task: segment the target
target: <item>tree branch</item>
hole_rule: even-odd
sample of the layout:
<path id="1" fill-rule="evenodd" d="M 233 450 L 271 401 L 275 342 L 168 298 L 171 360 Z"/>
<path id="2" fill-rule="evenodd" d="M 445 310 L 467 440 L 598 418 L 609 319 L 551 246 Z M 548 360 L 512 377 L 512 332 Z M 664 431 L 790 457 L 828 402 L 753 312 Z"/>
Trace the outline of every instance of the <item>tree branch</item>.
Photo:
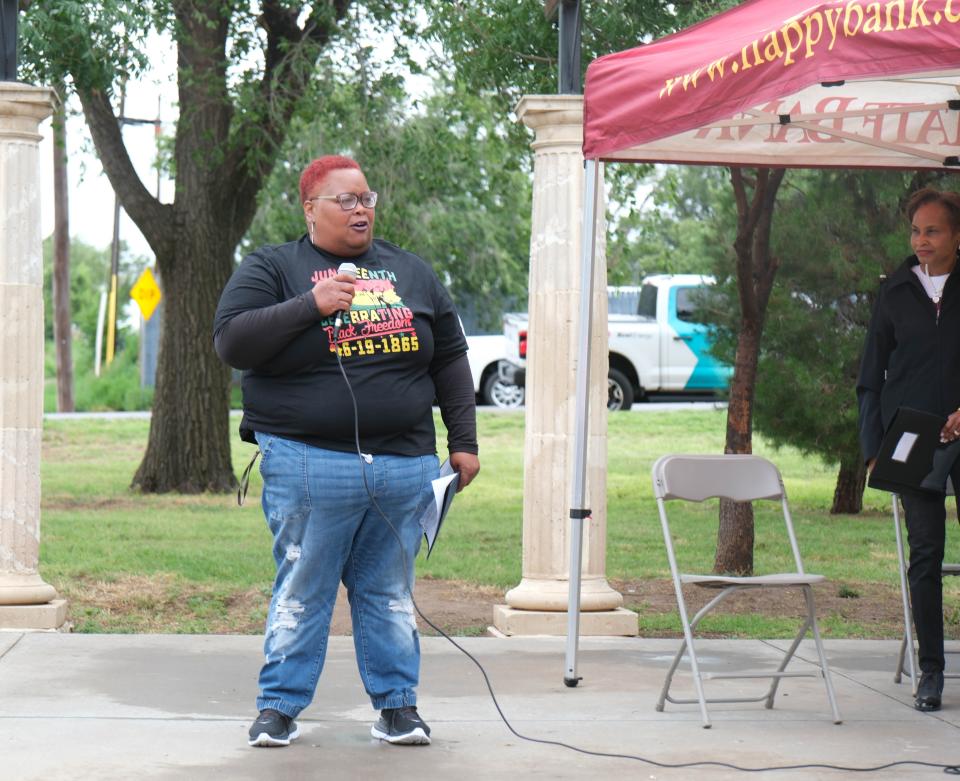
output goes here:
<path id="1" fill-rule="evenodd" d="M 77 92 L 102 166 L 124 209 L 141 231 L 155 253 L 160 256 L 162 247 L 172 239 L 173 210 L 171 206 L 160 203 L 144 186 L 131 161 L 123 140 L 119 122 L 107 97 L 103 92 L 77 88 Z"/>
<path id="2" fill-rule="evenodd" d="M 321 17 L 313 11 L 300 28 L 296 23 L 298 12 L 278 0 L 263 0 L 259 21 L 267 34 L 264 71 L 258 87 L 260 105 L 266 107 L 266 111 L 244 114 L 232 129 L 231 135 L 236 141 L 228 152 L 222 168 L 227 185 L 225 191 L 236 194 L 233 204 L 232 235 L 239 241 L 252 219 L 256 209 L 256 195 L 275 163 L 277 150 L 285 138 L 290 120 L 312 74 L 320 51 L 330 40 L 338 24 L 349 8 L 351 0 L 332 0 L 333 15 Z"/>
<path id="3" fill-rule="evenodd" d="M 737 284 L 741 316 L 741 322 L 752 322 L 755 318 L 757 307 L 753 278 L 751 243 L 750 239 L 752 230 L 750 223 L 751 208 L 747 200 L 746 186 L 743 175 L 743 169 L 739 167 L 731 167 L 730 172 L 737 210 L 737 233 L 733 244 L 736 256 L 736 266 Z"/>
<path id="4" fill-rule="evenodd" d="M 757 273 L 755 274 L 758 312 L 765 313 L 776 272 L 779 266 L 779 259 L 770 253 L 770 240 L 776 196 L 785 174 L 785 168 L 763 169 L 764 174 L 762 191 L 758 191 L 756 200 L 758 204 L 758 221 L 754 237 L 754 247 L 753 251 Z"/>
<path id="5" fill-rule="evenodd" d="M 177 175 L 177 200 L 215 199 L 223 184 L 223 150 L 228 140 L 233 107 L 228 95 L 226 79 L 226 42 L 229 29 L 229 19 L 219 11 L 219 4 L 205 4 L 190 0 L 173 0 L 173 10 L 177 20 L 178 80 L 178 93 L 181 112 L 177 125 L 175 144 L 175 155 Z"/>

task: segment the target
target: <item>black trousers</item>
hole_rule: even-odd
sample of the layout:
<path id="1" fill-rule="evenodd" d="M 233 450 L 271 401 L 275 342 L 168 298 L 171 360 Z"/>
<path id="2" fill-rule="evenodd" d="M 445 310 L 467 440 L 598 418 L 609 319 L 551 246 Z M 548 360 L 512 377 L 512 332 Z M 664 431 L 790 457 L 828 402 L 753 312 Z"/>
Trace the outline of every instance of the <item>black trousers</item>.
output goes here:
<path id="1" fill-rule="evenodd" d="M 908 575 L 912 610 L 919 651 L 919 665 L 922 672 L 942 671 L 945 667 L 942 595 L 942 567 L 945 546 L 946 498 L 932 494 L 928 496 L 910 496 L 903 494 L 901 499 L 905 512 L 909 549 L 909 564 Z M 954 485 L 960 490 L 960 476 L 955 464 L 952 477 Z M 960 512 L 960 496 L 956 502 Z"/>

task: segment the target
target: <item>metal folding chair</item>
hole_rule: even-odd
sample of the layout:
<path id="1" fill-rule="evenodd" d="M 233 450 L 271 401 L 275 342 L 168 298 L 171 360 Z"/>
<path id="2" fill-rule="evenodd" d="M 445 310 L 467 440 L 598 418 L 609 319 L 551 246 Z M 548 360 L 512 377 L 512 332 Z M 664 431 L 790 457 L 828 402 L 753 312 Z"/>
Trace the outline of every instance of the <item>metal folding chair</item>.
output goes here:
<path id="1" fill-rule="evenodd" d="M 919 682 L 917 650 L 914 638 L 912 613 L 907 574 L 907 563 L 905 554 L 900 511 L 899 494 L 892 494 L 892 504 L 899 569 L 899 573 L 904 619 L 904 634 L 900 645 L 894 682 L 901 683 L 905 662 L 911 683 L 914 696 Z M 941 570 L 942 576 L 960 576 L 960 564 L 943 562 Z M 953 496 L 955 491 L 951 481 L 947 479 L 946 496 Z M 960 678 L 960 673 L 945 673 L 944 678 Z M 960 653 L 960 650 L 945 649 L 945 653 Z M 909 647 L 910 653 L 906 654 Z"/>
<path id="2" fill-rule="evenodd" d="M 763 702 L 772 709 L 780 678 L 822 676 L 835 724 L 842 723 L 817 623 L 812 585 L 826 580 L 822 575 L 805 574 L 780 473 L 769 460 L 750 455 L 666 455 L 657 460 L 652 471 L 654 490 L 684 635 L 683 640 L 667 673 L 656 709 L 663 712 L 666 701 L 676 704 L 699 703 L 704 728 L 711 727 L 706 703 Z M 673 500 L 700 502 L 713 498 L 727 498 L 735 501 L 780 500 L 786 531 L 796 568 L 794 572 L 739 577 L 708 574 L 688 574 L 680 572 L 666 512 L 666 502 Z M 729 673 L 701 673 L 694 643 L 694 631 L 705 616 L 731 595 L 739 591 L 763 588 L 799 588 L 804 594 L 806 615 L 793 641 L 775 670 L 745 671 Z M 772 678 L 770 685 L 764 694 L 752 697 L 705 697 L 702 681 L 719 678 Z M 786 672 L 787 667 L 808 630 L 812 632 L 819 661 L 819 672 Z M 677 698 L 670 695 L 671 681 L 686 651 L 687 651 L 697 698 Z M 691 620 L 688 615 L 682 587 L 685 584 L 719 591 Z"/>

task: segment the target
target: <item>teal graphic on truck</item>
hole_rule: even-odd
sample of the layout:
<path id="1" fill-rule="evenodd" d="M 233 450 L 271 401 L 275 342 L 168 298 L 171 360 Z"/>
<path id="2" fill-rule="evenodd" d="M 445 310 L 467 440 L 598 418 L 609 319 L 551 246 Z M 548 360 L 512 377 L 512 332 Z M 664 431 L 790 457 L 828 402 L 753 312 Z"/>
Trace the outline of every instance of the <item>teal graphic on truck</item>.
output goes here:
<path id="1" fill-rule="evenodd" d="M 710 328 L 698 320 L 696 312 L 699 292 L 714 281 L 710 277 L 687 274 L 648 276 L 640 286 L 608 287 L 608 409 L 629 409 L 635 400 L 662 394 L 706 395 L 723 391 L 727 386 L 733 369 L 711 356 Z M 504 316 L 504 333 L 507 345 L 506 361 L 501 364 L 501 380 L 523 386 L 525 381 L 526 350 L 528 323 L 526 315 L 512 313 Z"/>

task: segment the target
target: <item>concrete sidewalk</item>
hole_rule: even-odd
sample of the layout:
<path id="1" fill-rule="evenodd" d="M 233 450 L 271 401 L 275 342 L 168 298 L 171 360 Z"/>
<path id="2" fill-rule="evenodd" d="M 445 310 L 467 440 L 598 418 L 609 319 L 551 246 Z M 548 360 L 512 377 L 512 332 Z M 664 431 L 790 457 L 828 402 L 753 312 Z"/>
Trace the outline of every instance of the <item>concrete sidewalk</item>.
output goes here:
<path id="1" fill-rule="evenodd" d="M 420 710 L 433 729 L 434 744 L 427 747 L 392 747 L 373 740 L 368 731 L 375 716 L 360 686 L 350 637 L 333 637 L 315 703 L 300 716 L 301 738 L 287 749 L 252 749 L 246 745 L 261 657 L 261 638 L 253 636 L 93 635 L 0 632 L 0 779 L 7 781 L 186 779 L 431 779 L 623 778 L 630 779 L 914 779 L 943 777 L 942 770 L 906 765 L 870 774 L 822 769 L 789 770 L 752 775 L 717 767 L 663 769 L 630 759 L 587 756 L 562 747 L 520 741 L 500 721 L 478 668 L 443 638 L 424 638 Z M 960 683 L 948 680 L 943 711 L 924 715 L 913 710 L 909 684 L 894 684 L 892 675 L 898 644 L 894 641 L 828 641 L 827 647 L 844 724 L 833 725 L 822 682 L 815 678 L 785 679 L 773 711 L 756 704 L 712 706 L 713 729 L 703 730 L 696 706 L 670 706 L 660 714 L 653 707 L 677 640 L 634 638 L 584 638 L 578 655 L 579 688 L 563 686 L 564 638 L 458 638 L 485 666 L 504 712 L 519 733 L 602 752 L 639 755 L 661 762 L 720 761 L 749 767 L 818 763 L 865 767 L 904 759 L 960 764 Z M 708 640 L 698 644 L 703 668 L 742 667 L 777 658 L 784 641 Z M 712 687 L 743 687 L 750 694 L 762 681 L 713 681 Z M 814 656 L 807 644 L 792 669 L 803 669 Z"/>

